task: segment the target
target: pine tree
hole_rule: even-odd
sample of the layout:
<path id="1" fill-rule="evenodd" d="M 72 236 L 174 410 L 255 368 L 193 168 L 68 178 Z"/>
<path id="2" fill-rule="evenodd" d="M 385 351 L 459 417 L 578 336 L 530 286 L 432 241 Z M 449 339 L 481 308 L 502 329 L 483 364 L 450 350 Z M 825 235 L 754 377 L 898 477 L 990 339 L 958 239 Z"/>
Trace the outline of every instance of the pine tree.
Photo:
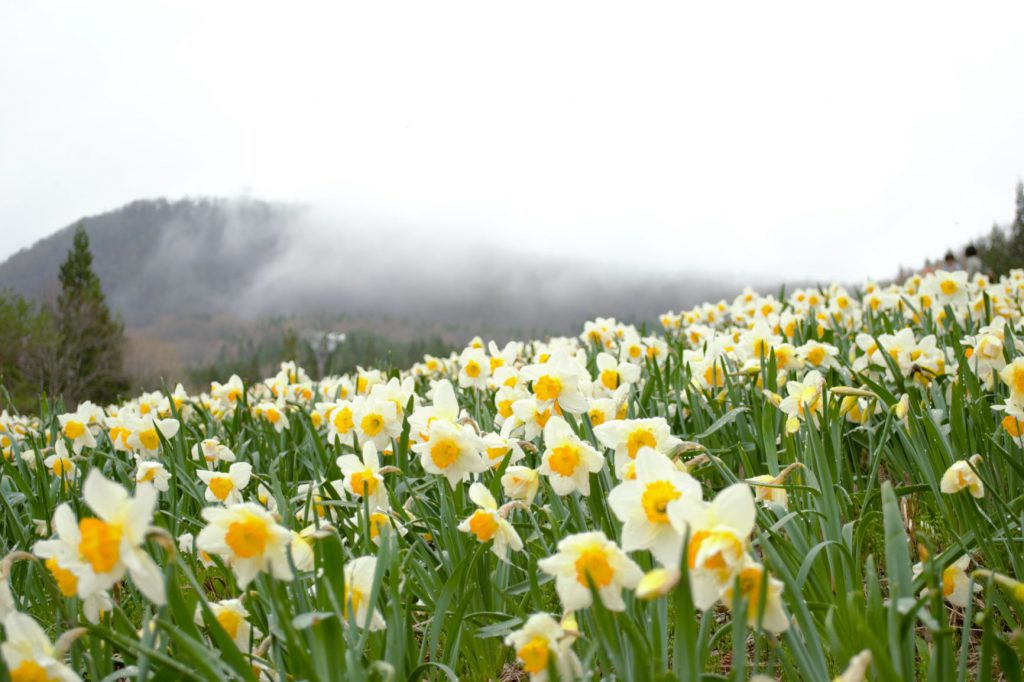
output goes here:
<path id="1" fill-rule="evenodd" d="M 87 399 L 102 403 L 114 401 L 129 388 L 123 365 L 124 346 L 125 342 L 123 324 L 108 309 L 98 276 L 92 271 L 92 256 L 84 224 L 79 224 L 74 235 L 73 245 L 60 269 L 61 292 L 57 304 L 58 349 L 52 390 L 61 394 L 68 403 L 75 403 Z"/>

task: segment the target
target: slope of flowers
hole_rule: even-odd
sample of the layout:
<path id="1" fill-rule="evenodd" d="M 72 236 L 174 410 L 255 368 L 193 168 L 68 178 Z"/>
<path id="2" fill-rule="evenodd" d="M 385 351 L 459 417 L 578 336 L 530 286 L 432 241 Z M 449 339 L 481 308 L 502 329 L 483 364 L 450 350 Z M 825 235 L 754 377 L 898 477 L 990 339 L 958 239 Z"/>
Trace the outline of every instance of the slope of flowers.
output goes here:
<path id="1" fill-rule="evenodd" d="M 406 371 L 365 370 L 315 381 L 291 362 L 266 381 L 247 386 L 235 376 L 196 396 L 179 387 L 103 408 L 86 402 L 70 413 L 47 403 L 40 418 L 2 414 L 0 617 L 3 625 L 2 662 L 12 680 L 219 679 L 271 680 L 398 679 L 700 679 L 912 679 L 1021 678 L 1024 556 L 1024 344 L 1019 339 L 1024 271 L 996 283 L 954 272 L 913 278 L 901 286 L 799 290 L 782 299 L 746 290 L 734 300 L 663 315 L 658 334 L 603 318 L 586 323 L 579 337 L 498 345 L 477 339 L 451 358 L 428 358 Z"/>

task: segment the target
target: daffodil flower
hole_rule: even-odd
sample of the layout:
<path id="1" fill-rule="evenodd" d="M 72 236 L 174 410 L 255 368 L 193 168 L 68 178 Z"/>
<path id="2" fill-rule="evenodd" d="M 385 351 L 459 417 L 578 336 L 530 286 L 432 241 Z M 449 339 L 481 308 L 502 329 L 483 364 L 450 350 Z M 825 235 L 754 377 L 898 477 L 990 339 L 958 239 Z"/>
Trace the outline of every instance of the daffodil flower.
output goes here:
<path id="1" fill-rule="evenodd" d="M 420 461 L 423 468 L 427 473 L 443 475 L 454 490 L 458 482 L 473 474 L 485 472 L 489 467 L 483 456 L 486 447 L 482 439 L 468 427 L 440 419 L 436 419 L 429 424 L 426 441 L 412 445 L 412 450 L 420 455 Z"/>
<path id="2" fill-rule="evenodd" d="M 598 472 L 604 467 L 605 460 L 591 445 L 581 440 L 562 417 L 552 417 L 544 426 L 544 440 L 546 449 L 542 455 L 542 463 L 537 472 L 547 477 L 555 493 L 564 496 L 576 491 L 585 496 L 590 494 L 590 474 Z"/>
<path id="3" fill-rule="evenodd" d="M 14 611 L 3 620 L 7 639 L 0 645 L 0 651 L 13 682 L 80 682 L 81 678 L 63 663 L 58 657 L 53 645 L 43 630 L 31 616 Z"/>
<path id="4" fill-rule="evenodd" d="M 346 492 L 360 499 L 366 499 L 370 509 L 388 509 L 390 505 L 383 477 L 380 472 L 380 464 L 376 447 L 371 440 L 363 444 L 362 457 L 351 454 L 342 455 L 337 458 L 336 462 L 344 477 L 344 487 Z"/>
<path id="5" fill-rule="evenodd" d="M 233 641 L 240 651 L 247 653 L 250 649 L 250 644 L 253 639 L 259 639 L 264 635 L 248 621 L 249 613 L 239 599 L 228 599 L 209 603 L 209 605 L 215 619 Z M 197 625 L 204 625 L 201 606 L 197 604 L 194 620 Z"/>
<path id="6" fill-rule="evenodd" d="M 344 599 L 346 614 L 345 625 L 351 620 L 358 627 L 374 631 L 383 630 L 386 626 L 386 622 L 380 612 L 369 602 L 376 570 L 377 558 L 370 556 L 356 558 L 344 565 Z"/>
<path id="7" fill-rule="evenodd" d="M 731 609 L 734 602 L 734 586 L 739 586 L 741 600 L 746 604 L 746 624 L 752 628 L 757 626 L 759 622 L 764 630 L 777 634 L 789 629 L 789 620 L 782 606 L 781 595 L 784 585 L 781 581 L 767 574 L 762 565 L 748 558 L 737 574 L 733 582 L 726 584 L 722 592 L 721 600 L 727 608 Z"/>
<path id="8" fill-rule="evenodd" d="M 756 513 L 753 494 L 746 483 L 736 483 L 723 490 L 709 503 L 685 497 L 668 508 L 669 520 L 680 534 L 689 533 L 688 559 L 694 603 L 699 610 L 706 610 L 718 600 L 719 596 L 746 563 L 748 539 L 755 525 Z"/>
<path id="9" fill-rule="evenodd" d="M 491 551 L 501 560 L 508 561 L 509 549 L 520 552 L 523 548 L 523 542 L 513 527 L 500 513 L 496 501 L 487 488 L 481 482 L 475 482 L 470 486 L 469 493 L 470 499 L 479 507 L 457 527 L 459 531 L 474 534 L 480 543 L 491 542 Z"/>
<path id="10" fill-rule="evenodd" d="M 614 450 L 616 477 L 622 479 L 627 467 L 636 457 L 641 448 L 646 447 L 654 449 L 664 454 L 671 452 L 682 441 L 672 436 L 667 421 L 660 417 L 641 419 L 618 419 L 606 422 L 594 428 L 594 434 L 602 445 Z"/>
<path id="11" fill-rule="evenodd" d="M 268 572 L 274 577 L 281 580 L 290 580 L 293 574 L 288 561 L 287 552 L 291 542 L 291 532 L 278 524 L 267 510 L 255 503 L 241 503 L 226 507 L 208 507 L 202 510 L 202 517 L 207 523 L 194 542 L 198 549 L 212 555 L 218 555 L 230 564 L 240 587 L 244 588 L 262 571 Z"/>
<path id="12" fill-rule="evenodd" d="M 690 475 L 681 471 L 664 455 L 649 447 L 642 447 L 636 457 L 635 478 L 621 483 L 609 492 L 608 505 L 623 524 L 622 547 L 625 552 L 647 549 L 662 566 L 678 566 L 684 536 L 670 522 L 668 510 L 669 506 L 684 499 L 699 501 L 703 498 L 700 484 Z"/>
<path id="13" fill-rule="evenodd" d="M 579 660 L 571 648 L 575 637 L 565 631 L 559 622 L 546 613 L 538 613 L 531 615 L 522 627 L 506 636 L 505 644 L 512 647 L 525 672 L 529 674 L 531 682 L 547 682 L 549 666 L 553 666 L 562 680 L 571 680 L 579 678 L 583 671 Z"/>
<path id="14" fill-rule="evenodd" d="M 205 500 L 208 502 L 219 503 L 230 505 L 242 502 L 242 496 L 241 491 L 249 484 L 252 471 L 252 465 L 246 462 L 236 462 L 231 464 L 227 473 L 197 469 L 196 474 L 202 482 L 206 484 Z"/>
<path id="15" fill-rule="evenodd" d="M 596 590 L 605 608 L 614 611 L 625 610 L 625 603 L 622 598 L 622 590 L 635 588 L 643 576 L 642 570 L 612 541 L 601 532 L 585 532 L 564 537 L 558 544 L 556 555 L 537 561 L 538 567 L 544 572 L 555 577 L 556 589 L 564 609 L 572 611 L 588 607 L 593 603 L 591 585 Z"/>
<path id="16" fill-rule="evenodd" d="M 975 454 L 968 460 L 960 460 L 951 465 L 944 473 L 940 481 L 940 491 L 945 494 L 954 494 L 966 488 L 974 498 L 984 498 L 984 485 L 975 470 L 982 462 L 980 455 Z"/>

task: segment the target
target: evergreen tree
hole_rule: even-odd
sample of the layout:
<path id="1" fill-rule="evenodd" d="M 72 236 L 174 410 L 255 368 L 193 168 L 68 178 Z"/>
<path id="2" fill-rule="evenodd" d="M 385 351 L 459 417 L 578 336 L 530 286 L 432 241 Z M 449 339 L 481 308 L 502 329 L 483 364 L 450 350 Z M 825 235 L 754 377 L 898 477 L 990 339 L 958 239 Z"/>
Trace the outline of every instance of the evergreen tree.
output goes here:
<path id="1" fill-rule="evenodd" d="M 60 269 L 61 292 L 57 304 L 58 345 L 53 380 L 53 391 L 62 395 L 69 404 L 88 399 L 102 403 L 114 401 L 129 388 L 123 365 L 125 339 L 123 324 L 108 309 L 99 279 L 93 271 L 89 240 L 83 224 L 79 224 L 74 237 L 73 245 Z"/>

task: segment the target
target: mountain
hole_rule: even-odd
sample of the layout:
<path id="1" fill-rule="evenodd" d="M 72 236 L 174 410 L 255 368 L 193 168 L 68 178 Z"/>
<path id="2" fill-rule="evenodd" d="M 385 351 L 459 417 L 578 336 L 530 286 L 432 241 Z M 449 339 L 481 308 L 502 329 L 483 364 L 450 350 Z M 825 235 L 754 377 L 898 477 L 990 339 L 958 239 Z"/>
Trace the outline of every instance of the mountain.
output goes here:
<path id="1" fill-rule="evenodd" d="M 288 240 L 288 225 L 301 209 L 254 200 L 192 199 L 173 201 L 158 199 L 136 201 L 116 210 L 82 219 L 8 258 L 0 267 L 0 290 L 9 288 L 31 298 L 47 301 L 58 294 L 57 272 L 71 245 L 74 232 L 79 223 L 84 225 L 90 239 L 94 268 L 101 281 L 111 307 L 119 312 L 129 327 L 144 327 L 162 315 L 215 314 L 232 310 L 231 304 L 260 273 L 260 266 Z"/>
<path id="2" fill-rule="evenodd" d="M 483 330 L 571 332 L 589 317 L 611 314 L 630 321 L 653 320 L 658 313 L 735 293 L 736 282 L 687 276 L 668 277 L 619 267 L 517 251 L 518 245 L 437 239 L 408 229 L 322 215 L 308 207 L 246 199 L 139 200 L 113 211 L 81 219 L 91 241 L 95 267 L 109 302 L 130 329 L 164 328 L 191 315 L 253 321 L 276 315 L 341 314 L 360 317 L 395 318 L 426 324 L 461 325 Z M 37 300 L 52 300 L 58 291 L 57 272 L 71 244 L 77 221 L 0 263 L 0 289 L 9 288 Z"/>

